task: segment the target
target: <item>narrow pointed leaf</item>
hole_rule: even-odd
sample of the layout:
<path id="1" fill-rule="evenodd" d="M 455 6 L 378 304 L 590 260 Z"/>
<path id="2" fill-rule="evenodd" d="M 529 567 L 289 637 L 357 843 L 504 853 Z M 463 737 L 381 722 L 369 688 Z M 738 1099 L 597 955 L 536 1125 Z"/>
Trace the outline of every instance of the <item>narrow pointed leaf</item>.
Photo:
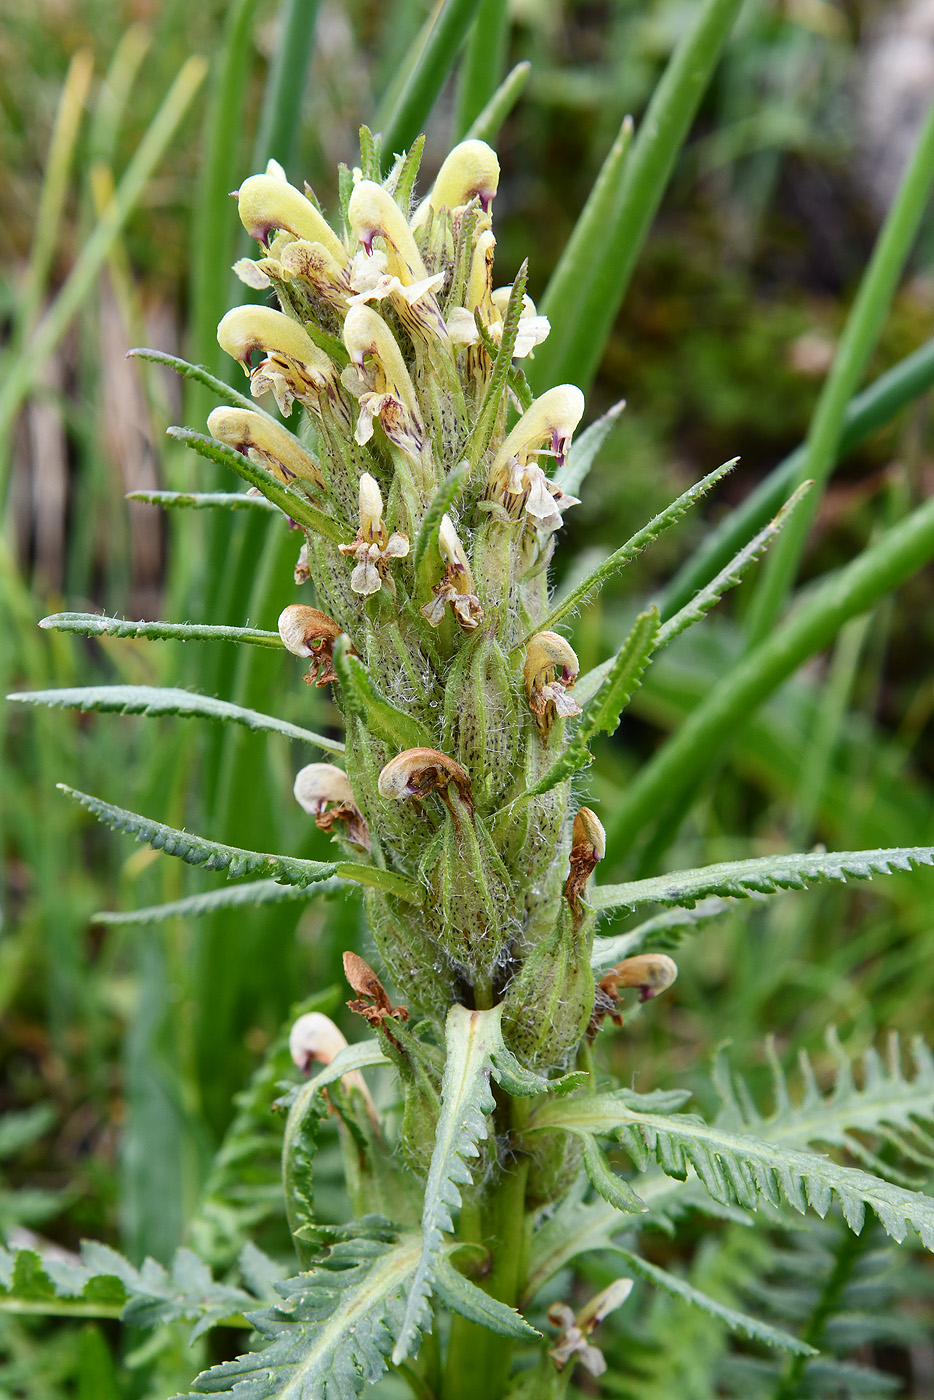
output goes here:
<path id="1" fill-rule="evenodd" d="M 256 487 L 266 499 L 281 509 L 289 518 L 338 544 L 351 543 L 352 535 L 346 526 L 312 504 L 304 494 L 281 483 L 271 474 L 238 451 L 206 435 L 182 427 L 172 427 L 167 430 L 169 436 L 188 445 L 202 457 L 229 468 L 250 485 Z"/>
<path id="2" fill-rule="evenodd" d="M 555 476 L 555 481 L 564 493 L 576 496 L 589 473 L 600 450 L 626 406 L 625 400 L 621 400 L 591 424 L 579 436 L 575 436 L 565 464 Z"/>
<path id="3" fill-rule="evenodd" d="M 583 1161 L 586 1174 L 595 1191 L 609 1204 L 619 1211 L 631 1214 L 641 1214 L 647 1211 L 646 1204 L 623 1178 L 613 1171 L 592 1133 L 571 1130 L 573 1134 L 583 1145 Z"/>
<path id="4" fill-rule="evenodd" d="M 274 732 L 334 753 L 343 753 L 343 743 L 269 715 L 212 697 L 174 688 L 125 685 L 80 687 L 17 693 L 7 696 L 8 700 L 57 708 L 76 708 L 85 712 L 96 711 L 143 715 L 149 717 L 175 716 L 205 718 L 240 724 L 254 731 Z"/>
<path id="5" fill-rule="evenodd" d="M 372 681 L 362 661 L 350 651 L 346 635 L 341 635 L 334 646 L 334 664 L 340 683 L 344 702 L 351 711 L 364 719 L 368 727 L 387 743 L 400 751 L 418 747 L 434 747 L 434 741 L 427 729 L 411 716 L 393 705 L 378 689 Z"/>
<path id="6" fill-rule="evenodd" d="M 543 622 L 536 626 L 535 631 L 551 630 L 568 615 L 577 611 L 616 573 L 635 558 L 666 529 L 677 522 L 692 506 L 712 489 L 736 464 L 738 458 L 723 464 L 687 490 L 591 572 L 589 576 L 562 599 Z M 526 643 L 534 633 L 529 633 Z"/>
<path id="7" fill-rule="evenodd" d="M 934 847 L 905 847 L 850 852 L 797 854 L 728 862 L 624 884 L 599 886 L 590 892 L 591 907 L 599 911 L 653 902 L 690 907 L 710 895 L 734 897 L 773 893 L 781 889 L 800 889 L 813 882 L 832 881 L 845 882 L 848 878 L 871 879 L 873 875 L 912 870 L 916 866 L 934 864 Z"/>
<path id="8" fill-rule="evenodd" d="M 238 392 L 203 366 L 193 365 L 181 358 L 158 350 L 142 347 L 136 347 L 126 352 L 126 358 L 136 358 L 170 368 L 176 373 L 211 390 L 221 401 L 231 406 L 271 417 L 259 402 Z"/>
<path id="9" fill-rule="evenodd" d="M 531 71 L 531 64 L 527 61 L 522 61 L 514 66 L 469 127 L 464 139 L 478 139 L 494 145 L 501 128 L 524 90 Z"/>
<path id="10" fill-rule="evenodd" d="M 126 493 L 125 499 L 167 508 L 196 509 L 259 510 L 281 516 L 278 507 L 263 496 L 242 491 L 226 492 L 186 492 L 159 490 L 140 490 Z"/>
<path id="11" fill-rule="evenodd" d="M 449 1309 L 499 1335 L 525 1340 L 543 1335 L 518 1312 L 488 1294 L 458 1271 L 443 1254 L 435 1264 L 433 1287 L 441 1302 Z"/>
<path id="12" fill-rule="evenodd" d="M 388 107 L 384 102 L 377 114 L 376 127 L 383 132 L 383 151 L 388 157 L 409 147 L 426 124 L 430 112 L 479 7 L 480 0 L 444 0 L 443 4 L 432 13 L 415 62 Z"/>
<path id="13" fill-rule="evenodd" d="M 686 910 L 674 908 L 645 921 L 635 928 L 615 936 L 594 939 L 591 955 L 591 966 L 596 972 L 607 969 L 626 957 L 654 948 L 665 949 L 676 945 L 684 933 L 692 931 L 715 918 L 720 917 L 735 907 L 733 901 L 717 897 L 701 900 L 693 909 Z"/>
<path id="14" fill-rule="evenodd" d="M 42 619 L 38 624 L 41 629 L 93 636 L 103 635 L 154 640 L 204 641 L 217 640 L 230 641 L 280 650 L 284 646 L 278 633 L 261 629 L 208 624 L 178 623 L 162 621 L 133 621 L 93 614 L 67 612 L 51 615 Z"/>
<path id="15" fill-rule="evenodd" d="M 120 925 L 138 925 L 160 922 L 172 918 L 191 918 L 213 913 L 221 909 L 255 907 L 276 903 L 306 900 L 347 887 L 346 882 L 337 877 L 332 877 L 309 886 L 285 885 L 274 879 L 264 879 L 204 892 L 161 904 L 127 911 L 100 911 L 91 916 L 94 923 Z"/>
<path id="16" fill-rule="evenodd" d="M 336 868 L 334 864 L 250 851 L 228 846 L 166 825 L 108 803 L 59 783 L 58 789 L 86 808 L 100 821 L 114 830 L 128 834 L 137 841 L 180 858 L 190 864 L 226 871 L 228 878 L 236 878 L 243 875 L 261 873 L 287 884 L 305 886 L 333 876 Z"/>

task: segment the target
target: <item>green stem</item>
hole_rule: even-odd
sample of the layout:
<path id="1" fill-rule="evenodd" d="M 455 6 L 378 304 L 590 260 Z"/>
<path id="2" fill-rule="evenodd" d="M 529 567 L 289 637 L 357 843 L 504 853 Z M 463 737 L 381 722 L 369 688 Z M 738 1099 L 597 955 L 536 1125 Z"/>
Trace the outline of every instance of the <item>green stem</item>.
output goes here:
<path id="1" fill-rule="evenodd" d="M 521 1291 L 527 1263 L 527 1228 L 525 1198 L 529 1166 L 527 1157 L 513 1158 L 486 1190 L 480 1203 L 480 1216 L 462 1214 L 460 1238 L 466 1242 L 481 1242 L 489 1252 L 493 1266 L 481 1283 L 488 1295 L 515 1307 Z M 480 1390 L 477 1377 L 482 1377 L 483 1400 L 499 1400 L 506 1390 L 514 1340 L 494 1333 L 457 1315 L 452 1323 L 442 1394 L 443 1400 L 475 1400 Z M 509 1100 L 509 1122 L 512 1134 L 517 1136 L 526 1128 L 531 1112 L 527 1099 Z"/>
<path id="2" fill-rule="evenodd" d="M 807 537 L 821 503 L 824 487 L 836 462 L 845 413 L 876 344 L 934 186 L 934 107 L 932 103 L 921 135 L 860 286 L 812 420 L 795 486 L 810 478 L 817 482 L 769 555 L 747 621 L 747 636 L 752 647 L 768 635 L 782 612 L 797 575 Z"/>

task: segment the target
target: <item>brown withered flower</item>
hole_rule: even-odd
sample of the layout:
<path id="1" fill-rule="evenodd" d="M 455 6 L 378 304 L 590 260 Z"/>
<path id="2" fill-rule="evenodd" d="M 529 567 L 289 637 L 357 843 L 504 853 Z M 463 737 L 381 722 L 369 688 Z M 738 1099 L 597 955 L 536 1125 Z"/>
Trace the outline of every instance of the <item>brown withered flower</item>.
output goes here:
<path id="1" fill-rule="evenodd" d="M 542 738 L 546 740 L 557 717 L 575 717 L 581 713 L 581 706 L 568 692 L 573 686 L 579 673 L 579 664 L 576 655 L 566 639 L 554 632 L 546 631 L 533 636 L 528 645 L 523 671 L 523 675 L 528 702 Z"/>
<path id="2" fill-rule="evenodd" d="M 623 1020 L 618 1004 L 620 997 L 620 988 L 638 988 L 640 1004 L 654 998 L 669 988 L 677 978 L 678 968 L 673 959 L 662 953 L 645 953 L 625 959 L 605 973 L 596 987 L 594 1012 L 588 1031 L 588 1038 L 593 1039 L 605 1017 L 609 1016 L 615 1025 L 622 1028 Z"/>
<path id="3" fill-rule="evenodd" d="M 317 828 L 328 833 L 339 820 L 347 827 L 342 839 L 367 851 L 371 848 L 368 827 L 356 803 L 346 774 L 334 765 L 323 763 L 313 763 L 302 768 L 296 776 L 293 789 L 296 799 L 306 812 L 314 816 Z"/>
<path id="4" fill-rule="evenodd" d="M 333 664 L 333 646 L 342 629 L 335 621 L 326 614 L 308 605 L 294 604 L 285 608 L 278 619 L 278 631 L 284 645 L 292 654 L 311 659 L 311 664 L 303 678 L 306 684 L 324 686 L 337 679 Z"/>
<path id="5" fill-rule="evenodd" d="M 408 1009 L 402 1005 L 394 1007 L 380 980 L 363 958 L 351 951 L 345 951 L 343 955 L 344 972 L 351 987 L 357 994 L 357 999 L 348 1001 L 347 1006 L 352 1012 L 362 1015 L 372 1027 L 388 1031 L 384 1024 L 389 1019 L 405 1022 L 409 1019 Z"/>
<path id="6" fill-rule="evenodd" d="M 586 807 L 581 807 L 575 815 L 572 831 L 572 845 L 570 853 L 570 872 L 565 885 L 564 894 L 575 914 L 579 913 L 579 903 L 589 878 L 596 866 L 605 856 L 605 830 L 593 811 Z"/>
<path id="7" fill-rule="evenodd" d="M 383 767 L 378 779 L 378 790 L 382 797 L 394 800 L 414 799 L 421 801 L 434 791 L 450 806 L 448 787 L 453 783 L 462 802 L 471 813 L 474 807 L 472 788 L 469 776 L 463 767 L 448 755 L 430 748 L 413 748 L 398 755 Z"/>

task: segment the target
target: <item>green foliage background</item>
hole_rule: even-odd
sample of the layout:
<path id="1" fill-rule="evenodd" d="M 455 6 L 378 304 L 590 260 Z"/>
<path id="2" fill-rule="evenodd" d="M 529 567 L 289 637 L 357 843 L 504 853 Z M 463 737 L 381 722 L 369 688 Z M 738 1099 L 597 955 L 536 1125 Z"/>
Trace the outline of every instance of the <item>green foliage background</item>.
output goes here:
<path id="1" fill-rule="evenodd" d="M 361 120 L 412 139 L 399 74 L 427 13 L 420 3 L 160 5 L 135 14 L 105 0 L 59 7 L 47 3 L 6 16 L 0 58 L 0 214 L 7 253 L 0 308 L 8 334 L 1 393 L 0 677 L 6 690 L 120 682 L 185 687 L 332 733 L 329 701 L 302 688 L 290 658 L 260 649 L 39 632 L 38 619 L 61 608 L 274 629 L 297 550 L 284 529 L 255 513 L 159 512 L 122 498 L 126 489 L 229 489 L 229 479 L 163 435 L 171 421 L 201 429 L 213 398 L 157 368 L 122 361 L 130 344 L 157 344 L 227 375 L 213 330 L 235 293 L 229 264 L 244 252 L 227 192 L 273 154 L 333 209 L 337 161 L 352 161 Z M 165 1262 L 188 1240 L 223 1269 L 250 1219 L 273 1254 L 289 1250 L 270 1172 L 276 1132 L 259 1133 L 247 1186 L 213 1157 L 236 1112 L 253 1131 L 289 1064 L 277 1037 L 294 1004 L 317 995 L 331 1011 L 343 1003 L 340 951 L 365 945 L 357 904 L 284 902 L 147 926 L 92 921 L 95 911 L 145 906 L 211 887 L 207 878 L 90 825 L 54 788 L 62 780 L 228 844 L 328 861 L 333 851 L 291 801 L 291 778 L 304 750 L 285 737 L 187 721 L 4 708 L 0 826 L 5 871 L 0 996 L 5 1125 L 0 1223 L 72 1248 L 89 1235 Z M 538 354 L 535 374 L 589 381 L 587 358 L 562 362 L 584 336 L 595 369 L 587 420 L 623 396 L 628 402 L 568 523 L 561 590 L 715 464 L 741 453 L 741 465 L 712 500 L 609 586 L 577 622 L 573 640 L 584 671 L 607 657 L 707 532 L 803 440 L 877 230 L 856 176 L 855 81 L 878 5 L 749 1 L 718 64 L 608 339 L 596 323 L 573 329 L 583 287 L 552 283 L 546 310 L 567 329 Z M 929 571 L 854 620 L 702 757 L 674 803 L 638 802 L 637 771 L 740 658 L 765 604 L 754 576 L 656 666 L 614 739 L 600 741 L 591 780 L 610 839 L 604 882 L 823 843 L 836 850 L 932 842 Z M 826 1079 L 828 1022 L 855 1055 L 890 1028 L 922 1033 L 931 1025 L 932 877 L 926 870 L 742 907 L 681 948 L 676 992 L 607 1040 L 606 1053 L 637 1089 L 705 1088 L 710 1057 L 726 1037 L 758 1087 L 766 1085 L 765 1037 L 775 1035 L 784 1064 L 805 1050 Z M 429 173 L 516 62 L 532 69 L 499 138 L 498 267 L 531 259 L 530 293 L 540 299 L 624 115 L 639 117 L 698 6 L 662 1 L 449 5 L 453 35 L 473 23 L 456 78 L 440 87 L 429 125 Z M 168 1320 L 152 1339 L 0 1314 L 0 1395 L 165 1396 L 194 1373 L 185 1326 Z M 831 480 L 804 554 L 803 585 L 848 561 L 931 492 L 928 400 L 922 393 L 849 452 Z M 638 1361 L 641 1379 L 611 1365 L 606 1394 L 667 1396 L 690 1356 L 696 1396 L 757 1393 L 753 1365 L 718 1328 L 664 1295 L 645 1296 L 603 1349 Z M 727 1302 L 766 1294 L 777 1315 L 800 1308 L 808 1250 L 832 1260 L 842 1247 L 830 1222 L 805 1244 L 781 1234 L 749 1242 L 730 1224 L 702 1241 L 658 1239 L 657 1263 L 680 1266 Z M 888 1332 L 854 1328 L 840 1352 L 906 1379 L 901 1394 L 923 1396 L 929 1264 L 909 1255 L 893 1264 L 868 1234 L 858 1242 L 879 1297 L 912 1296 Z M 923 347 L 931 325 L 930 227 L 926 228 L 892 300 L 858 389 Z M 336 1144 L 319 1157 L 318 1207 L 341 1216 Z M 591 1285 L 609 1281 L 596 1254 L 585 1265 Z"/>

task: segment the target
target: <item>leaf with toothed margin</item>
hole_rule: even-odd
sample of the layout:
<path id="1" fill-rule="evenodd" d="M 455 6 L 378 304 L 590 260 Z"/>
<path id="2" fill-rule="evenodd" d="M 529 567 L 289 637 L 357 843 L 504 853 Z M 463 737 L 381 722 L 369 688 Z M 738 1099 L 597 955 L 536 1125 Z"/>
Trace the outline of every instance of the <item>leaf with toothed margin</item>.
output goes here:
<path id="1" fill-rule="evenodd" d="M 735 466 L 739 459 L 735 458 L 721 465 L 687 490 L 592 571 L 584 580 L 567 594 L 545 619 L 536 626 L 534 631 L 552 630 L 568 615 L 579 610 L 613 575 L 633 560 L 666 529 L 677 522 L 691 507 L 705 495 Z M 521 645 L 525 646 L 534 632 L 530 632 Z"/>
<path id="2" fill-rule="evenodd" d="M 875 875 L 911 870 L 918 865 L 934 865 L 934 847 L 923 846 L 844 852 L 783 855 L 723 863 L 622 884 L 598 886 L 589 891 L 589 904 L 598 912 L 652 902 L 689 907 L 710 895 L 737 897 L 774 893 L 780 890 L 803 889 L 810 883 L 826 881 L 844 882 L 849 878 L 870 879 Z"/>
<path id="3" fill-rule="evenodd" d="M 108 712 L 156 717 L 171 716 L 207 718 L 240 724 L 254 731 L 275 732 L 334 753 L 343 753 L 345 745 L 339 740 L 331 739 L 278 718 L 213 697 L 175 688 L 129 685 L 100 685 L 14 693 L 7 696 L 7 700 L 58 708 L 75 708 L 85 711 Z"/>
<path id="4" fill-rule="evenodd" d="M 607 969 L 626 957 L 651 949 L 667 949 L 677 945 L 683 935 L 735 908 L 735 901 L 714 897 L 702 901 L 691 910 L 671 909 L 642 922 L 637 927 L 615 936 L 594 939 L 591 954 L 591 967 L 596 971 Z"/>
<path id="5" fill-rule="evenodd" d="M 167 508 L 247 510 L 259 510 L 282 517 L 279 508 L 262 496 L 243 491 L 223 492 L 185 492 L 165 490 L 139 490 L 126 493 L 125 499 Z"/>
<path id="6" fill-rule="evenodd" d="M 201 384 L 212 391 L 220 400 L 233 407 L 271 417 L 258 401 L 241 394 L 225 382 L 212 374 L 203 366 L 193 365 L 183 359 L 164 352 L 148 348 L 138 347 L 126 351 L 126 359 L 139 359 L 170 368 L 182 377 Z"/>
<path id="7" fill-rule="evenodd" d="M 187 832 L 175 829 L 141 815 L 125 810 L 63 784 L 57 784 L 58 789 L 86 808 L 100 821 L 114 830 L 125 833 L 157 850 L 176 856 L 190 864 L 226 871 L 228 879 L 261 872 L 287 884 L 306 886 L 333 876 L 337 868 L 335 864 L 301 859 L 234 848 Z"/>
<path id="8" fill-rule="evenodd" d="M 93 636 L 106 635 L 132 639 L 193 641 L 216 640 L 230 641 L 275 649 L 283 649 L 284 645 L 278 633 L 260 629 L 208 624 L 178 623 L 163 621 L 132 621 L 95 614 L 65 612 L 44 617 L 38 624 L 40 629 Z"/>
<path id="9" fill-rule="evenodd" d="M 488 1118 L 496 1105 L 489 1084 L 492 1063 L 491 1056 L 501 1042 L 501 1006 L 489 1011 L 472 1011 L 455 1004 L 448 1013 L 445 1030 L 446 1060 L 442 1083 L 440 1112 L 425 1192 L 422 1221 L 422 1247 L 408 1292 L 405 1312 L 392 1355 L 394 1365 L 404 1363 L 415 1343 L 430 1296 L 435 1267 L 443 1248 L 443 1233 L 453 1231 L 452 1212 L 461 1204 L 461 1188 L 472 1180 L 466 1159 L 480 1155 L 477 1143 L 488 1135 Z"/>
<path id="10" fill-rule="evenodd" d="M 242 479 L 258 489 L 264 497 L 282 510 L 289 518 L 339 545 L 351 543 L 352 535 L 348 528 L 311 503 L 305 495 L 285 485 L 270 473 L 236 450 L 206 435 L 181 427 L 172 427 L 167 430 L 168 436 L 189 446 L 200 455 L 232 470 Z"/>
<path id="11" fill-rule="evenodd" d="M 92 915 L 92 922 L 100 924 L 125 925 L 138 925 L 161 922 L 171 918 L 189 918 L 209 915 L 221 909 L 255 907 L 276 903 L 307 900 L 339 890 L 348 890 L 348 883 L 343 879 L 332 877 L 309 886 L 285 885 L 274 879 L 258 880 L 207 891 L 157 905 L 124 911 L 100 911 Z"/>
<path id="12" fill-rule="evenodd" d="M 850 1229 L 860 1233 L 868 1204 L 890 1236 L 900 1243 L 913 1228 L 927 1248 L 934 1251 L 934 1200 L 857 1169 L 842 1166 L 828 1158 L 756 1136 L 707 1123 L 694 1115 L 645 1112 L 633 1107 L 628 1091 L 609 1093 L 547 1101 L 534 1112 L 526 1132 L 565 1130 L 615 1138 L 643 1166 L 647 1155 L 653 1156 L 665 1174 L 684 1181 L 692 1168 L 715 1201 L 755 1210 L 762 1200 L 776 1206 L 786 1202 L 802 1214 L 810 1206 L 823 1217 L 835 1198 Z M 816 1126 L 812 1136 L 821 1137 Z"/>
<path id="13" fill-rule="evenodd" d="M 443 1254 L 436 1262 L 434 1276 L 434 1290 L 441 1302 L 450 1310 L 499 1335 L 525 1340 L 542 1336 L 518 1311 L 488 1294 L 459 1272 Z"/>

